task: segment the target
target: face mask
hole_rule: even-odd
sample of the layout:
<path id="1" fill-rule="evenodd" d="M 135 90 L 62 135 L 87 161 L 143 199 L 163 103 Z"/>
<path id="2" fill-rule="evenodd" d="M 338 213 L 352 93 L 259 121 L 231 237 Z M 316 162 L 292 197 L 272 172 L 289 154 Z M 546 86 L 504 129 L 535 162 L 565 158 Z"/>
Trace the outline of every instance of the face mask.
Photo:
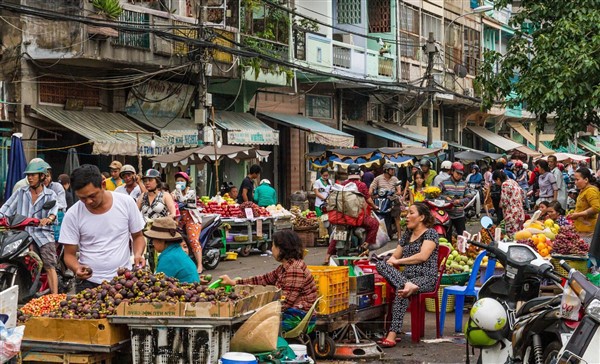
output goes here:
<path id="1" fill-rule="evenodd" d="M 183 182 L 179 181 L 181 182 L 176 182 L 176 187 L 181 190 L 184 190 L 186 187 L 186 182 Z"/>

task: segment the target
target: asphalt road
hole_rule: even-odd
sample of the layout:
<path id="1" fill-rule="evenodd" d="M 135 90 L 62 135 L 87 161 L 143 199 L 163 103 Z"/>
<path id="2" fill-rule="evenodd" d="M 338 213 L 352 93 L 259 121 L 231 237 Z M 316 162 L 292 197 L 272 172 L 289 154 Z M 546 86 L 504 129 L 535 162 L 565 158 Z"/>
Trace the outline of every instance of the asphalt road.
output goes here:
<path id="1" fill-rule="evenodd" d="M 447 313 L 445 322 L 446 334 L 444 338 L 436 340 L 435 317 L 434 313 L 427 312 L 425 336 L 419 344 L 413 344 L 410 339 L 410 312 L 405 317 L 403 330 L 408 333 L 401 336 L 403 341 L 394 348 L 384 350 L 384 356 L 380 359 L 361 359 L 346 361 L 319 361 L 319 363 L 378 363 L 387 362 L 415 364 L 420 363 L 464 363 L 466 358 L 464 339 L 461 333 L 453 333 L 455 313 Z M 231 277 L 248 277 L 263 274 L 271 271 L 277 267 L 279 263 L 270 255 L 261 254 L 258 250 L 254 250 L 249 257 L 238 256 L 237 261 L 222 261 L 215 270 L 204 272 L 212 274 L 214 279 L 223 274 L 227 274 Z M 304 261 L 309 265 L 319 265 L 323 262 L 326 252 L 326 247 L 310 247 Z M 368 331 L 375 336 L 384 334 L 383 323 Z M 475 232 L 481 229 L 477 222 L 469 222 L 466 231 Z M 395 248 L 395 242 L 391 242 L 377 252 L 389 250 Z M 463 323 L 466 322 L 467 315 L 465 311 L 463 315 Z M 476 362 L 476 356 L 471 355 L 471 361 Z"/>

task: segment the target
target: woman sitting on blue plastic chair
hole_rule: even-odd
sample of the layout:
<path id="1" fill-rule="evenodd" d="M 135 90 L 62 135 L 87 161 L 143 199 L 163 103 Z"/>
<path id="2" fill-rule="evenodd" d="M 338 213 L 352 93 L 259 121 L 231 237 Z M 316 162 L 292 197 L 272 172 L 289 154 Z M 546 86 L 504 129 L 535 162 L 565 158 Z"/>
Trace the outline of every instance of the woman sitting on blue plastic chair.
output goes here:
<path id="1" fill-rule="evenodd" d="M 394 347 L 398 340 L 397 335 L 402 329 L 403 319 L 409 304 L 409 297 L 415 293 L 429 292 L 435 289 L 438 272 L 437 256 L 438 252 L 438 233 L 432 228 L 433 218 L 427 206 L 421 202 L 417 202 L 408 208 L 407 229 L 400 239 L 398 245 L 390 258 L 386 262 L 378 261 L 376 266 L 378 271 L 396 290 L 396 296 L 393 303 L 391 328 L 386 337 L 377 343 L 384 348 Z M 396 267 L 405 266 L 404 271 L 400 272 Z"/>
<path id="2" fill-rule="evenodd" d="M 272 235 L 273 245 L 272 249 L 273 257 L 281 264 L 272 272 L 262 275 L 243 279 L 239 278 L 233 279 L 226 275 L 221 276 L 221 284 L 226 285 L 244 284 L 251 285 L 273 285 L 281 289 L 282 299 L 282 331 L 288 331 L 300 322 L 317 298 L 317 286 L 311 273 L 303 260 L 304 252 L 300 239 L 296 233 L 291 230 L 283 230 Z"/>

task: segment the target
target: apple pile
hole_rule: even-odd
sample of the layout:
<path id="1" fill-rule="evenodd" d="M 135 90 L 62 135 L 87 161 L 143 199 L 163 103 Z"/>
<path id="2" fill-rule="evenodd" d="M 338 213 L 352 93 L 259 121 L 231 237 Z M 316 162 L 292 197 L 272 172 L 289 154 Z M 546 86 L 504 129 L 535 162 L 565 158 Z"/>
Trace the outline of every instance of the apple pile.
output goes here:
<path id="1" fill-rule="evenodd" d="M 218 214 L 224 217 L 232 217 L 236 218 L 242 216 L 242 211 L 238 205 L 232 205 L 226 202 L 219 203 L 214 201 L 209 201 L 205 203 L 201 203 L 201 208 L 204 213 L 213 214 Z"/>

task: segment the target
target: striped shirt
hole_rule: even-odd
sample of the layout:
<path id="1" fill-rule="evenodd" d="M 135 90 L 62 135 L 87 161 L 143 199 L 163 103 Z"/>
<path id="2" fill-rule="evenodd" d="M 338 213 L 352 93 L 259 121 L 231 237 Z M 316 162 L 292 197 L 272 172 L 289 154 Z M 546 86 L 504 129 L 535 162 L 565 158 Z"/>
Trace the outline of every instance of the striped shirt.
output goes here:
<path id="1" fill-rule="evenodd" d="M 282 303 L 282 311 L 292 307 L 305 311 L 308 311 L 317 298 L 317 287 L 312 275 L 303 260 L 296 260 L 295 259 L 286 262 L 277 267 L 274 271 L 266 274 L 245 279 L 238 280 L 237 284 L 264 285 L 274 285 L 282 290 L 282 295 L 284 299 Z"/>
<path id="2" fill-rule="evenodd" d="M 42 205 L 48 201 L 58 200 L 55 192 L 45 187 L 40 195 L 32 205 L 32 196 L 28 185 L 17 190 L 6 202 L 0 209 L 0 214 L 7 216 L 12 216 L 17 214 L 40 219 L 46 218 L 50 215 L 57 216 L 59 208 L 57 204 L 49 210 L 42 210 Z M 41 226 L 37 227 L 32 226 L 24 228 L 40 247 L 50 242 L 55 242 L 53 226 Z"/>
<path id="3" fill-rule="evenodd" d="M 452 177 L 440 183 L 440 188 L 442 192 L 441 196 L 445 199 L 449 201 L 460 200 L 460 204 L 455 204 L 454 206 L 448 213 L 451 218 L 460 218 L 465 216 L 464 211 L 464 207 L 469 201 L 472 196 L 466 193 L 467 186 L 465 182 L 461 180 L 457 182 Z"/>

